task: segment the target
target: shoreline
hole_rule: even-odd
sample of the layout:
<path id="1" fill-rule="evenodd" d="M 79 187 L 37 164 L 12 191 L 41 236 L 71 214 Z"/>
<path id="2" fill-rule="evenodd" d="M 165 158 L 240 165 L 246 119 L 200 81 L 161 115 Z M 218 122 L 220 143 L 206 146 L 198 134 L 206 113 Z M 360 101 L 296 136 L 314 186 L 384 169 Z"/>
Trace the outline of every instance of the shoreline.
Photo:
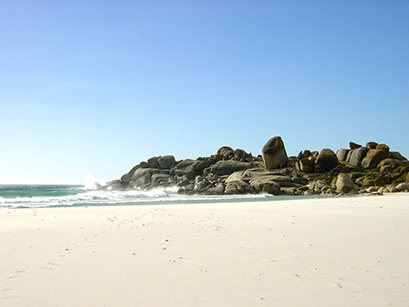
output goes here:
<path id="1" fill-rule="evenodd" d="M 96 306 L 106 305 L 115 306 L 143 305 L 148 306 L 306 306 L 383 306 L 387 304 L 403 307 L 409 300 L 409 274 L 407 236 L 409 232 L 409 193 L 399 193 L 373 197 L 321 197 L 266 201 L 199 203 L 189 206 L 185 204 L 167 204 L 44 208 L 0 209 L 0 262 L 0 305 L 5 306 L 77 306 L 81 305 Z"/>

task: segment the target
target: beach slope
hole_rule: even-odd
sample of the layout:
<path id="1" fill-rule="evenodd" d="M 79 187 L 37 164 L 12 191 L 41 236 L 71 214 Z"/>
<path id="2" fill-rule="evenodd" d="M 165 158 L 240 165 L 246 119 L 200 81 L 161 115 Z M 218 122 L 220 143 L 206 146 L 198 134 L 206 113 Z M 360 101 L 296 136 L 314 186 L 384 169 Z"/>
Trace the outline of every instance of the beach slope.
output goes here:
<path id="1" fill-rule="evenodd" d="M 266 201 L 262 202 L 94 207 L 27 209 L 0 209 L 0 306 L 386 306 L 409 306 L 409 194 L 402 193 L 382 196 L 366 196 Z"/>

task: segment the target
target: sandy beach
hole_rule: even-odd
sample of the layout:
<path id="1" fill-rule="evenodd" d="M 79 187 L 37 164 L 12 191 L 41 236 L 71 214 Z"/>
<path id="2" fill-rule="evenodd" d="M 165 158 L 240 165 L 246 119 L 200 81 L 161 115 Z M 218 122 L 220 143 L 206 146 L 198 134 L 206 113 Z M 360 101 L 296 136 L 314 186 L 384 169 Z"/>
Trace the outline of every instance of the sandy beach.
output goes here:
<path id="1" fill-rule="evenodd" d="M 195 204 L 27 209 L 0 209 L 0 306 L 386 306 L 409 306 L 409 193 L 392 195 L 305 199 L 236 203 Z"/>

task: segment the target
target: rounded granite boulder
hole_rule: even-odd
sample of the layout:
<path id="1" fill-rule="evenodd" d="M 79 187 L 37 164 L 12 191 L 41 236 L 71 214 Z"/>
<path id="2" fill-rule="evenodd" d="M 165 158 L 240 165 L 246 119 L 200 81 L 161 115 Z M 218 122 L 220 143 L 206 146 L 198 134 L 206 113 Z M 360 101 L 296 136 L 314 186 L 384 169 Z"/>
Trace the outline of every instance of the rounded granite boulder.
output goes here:
<path id="1" fill-rule="evenodd" d="M 172 155 L 166 155 L 158 158 L 157 162 L 160 168 L 163 169 L 169 169 L 173 167 L 176 163 L 175 157 Z"/>
<path id="2" fill-rule="evenodd" d="M 272 138 L 266 143 L 262 149 L 263 161 L 267 170 L 271 170 L 281 168 L 286 166 L 288 161 L 288 157 L 281 137 L 277 136 Z"/>
<path id="3" fill-rule="evenodd" d="M 388 154 L 390 149 L 388 145 L 384 144 L 378 144 L 376 147 L 376 149 L 383 150 Z"/>
<path id="4" fill-rule="evenodd" d="M 355 167 L 360 167 L 362 161 L 366 155 L 368 151 L 368 148 L 364 147 L 359 147 L 359 148 L 351 150 L 348 155 L 348 157 L 347 162 L 351 165 Z"/>
<path id="5" fill-rule="evenodd" d="M 370 149 L 376 149 L 376 148 L 378 144 L 378 143 L 371 141 L 372 142 L 368 142 L 366 145 L 367 148 Z"/>
<path id="6" fill-rule="evenodd" d="M 339 161 L 335 153 L 330 149 L 323 149 L 319 154 L 315 162 L 315 171 L 321 173 L 327 172 L 330 171 L 337 166 L 338 166 L 339 162 Z"/>
<path id="7" fill-rule="evenodd" d="M 338 149 L 338 152 L 337 150 L 336 155 L 339 161 L 346 161 L 347 159 L 348 154 L 350 150 L 348 149 L 340 148 L 342 149 Z"/>
<path id="8" fill-rule="evenodd" d="M 354 189 L 354 183 L 349 175 L 342 173 L 340 173 L 337 177 L 335 183 L 336 192 L 341 193 L 348 193 Z"/>
<path id="9" fill-rule="evenodd" d="M 378 165 L 382 160 L 387 158 L 387 152 L 381 149 L 370 149 L 361 163 L 362 168 L 366 169 L 375 168 L 378 166 Z"/>

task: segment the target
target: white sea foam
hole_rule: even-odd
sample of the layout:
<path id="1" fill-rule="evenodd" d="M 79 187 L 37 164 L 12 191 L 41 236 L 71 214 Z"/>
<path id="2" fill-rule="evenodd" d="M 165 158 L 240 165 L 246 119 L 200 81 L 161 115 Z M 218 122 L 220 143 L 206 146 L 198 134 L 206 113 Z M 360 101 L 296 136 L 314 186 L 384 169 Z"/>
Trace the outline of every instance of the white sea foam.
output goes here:
<path id="1" fill-rule="evenodd" d="M 87 190 L 91 190 L 99 188 L 104 185 L 105 185 L 105 181 L 96 178 L 92 175 L 88 173 L 88 174 L 85 175 L 84 180 L 84 188 Z"/>
<path id="2" fill-rule="evenodd" d="M 181 195 L 177 193 L 178 187 L 170 187 L 168 188 L 159 188 L 146 191 L 137 190 L 118 192 L 120 191 L 78 190 L 78 194 L 58 196 L 44 196 L 22 197 L 6 198 L 0 197 L 0 208 L 33 208 L 61 206 L 112 205 L 122 205 L 158 203 L 193 202 L 224 201 L 255 199 L 264 199 L 272 195 L 235 195 L 195 196 Z"/>

